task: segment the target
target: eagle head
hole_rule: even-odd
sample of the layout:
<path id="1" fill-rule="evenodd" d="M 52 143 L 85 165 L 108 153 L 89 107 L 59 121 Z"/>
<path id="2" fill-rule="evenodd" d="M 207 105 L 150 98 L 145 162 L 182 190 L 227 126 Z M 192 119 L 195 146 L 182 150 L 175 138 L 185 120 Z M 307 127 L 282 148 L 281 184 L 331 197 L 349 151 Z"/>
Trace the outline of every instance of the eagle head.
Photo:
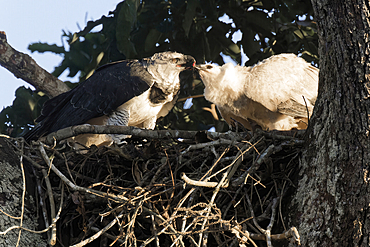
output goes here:
<path id="1" fill-rule="evenodd" d="M 211 64 L 197 65 L 196 68 L 199 74 L 199 75 L 206 87 L 213 87 L 217 88 L 221 90 L 224 87 L 229 85 L 230 83 L 230 79 L 231 79 L 236 75 L 233 75 L 234 69 L 234 65 L 231 63 L 227 63 L 222 66 L 218 66 L 217 64 Z"/>
<path id="2" fill-rule="evenodd" d="M 192 56 L 170 51 L 165 52 L 156 53 L 149 59 L 147 67 L 148 72 L 155 78 L 164 83 L 169 84 L 179 84 L 179 75 L 182 71 L 187 70 L 192 71 L 195 64 L 195 60 Z"/>
<path id="3" fill-rule="evenodd" d="M 216 64 L 212 64 L 198 65 L 195 67 L 201 79 L 205 86 L 204 94 L 206 99 L 212 102 L 216 103 L 220 101 L 226 101 L 230 99 L 230 97 L 233 98 L 239 97 L 240 93 L 242 92 L 243 84 L 240 83 L 241 79 L 236 74 L 235 67 L 233 63 L 227 63 L 222 66 Z"/>

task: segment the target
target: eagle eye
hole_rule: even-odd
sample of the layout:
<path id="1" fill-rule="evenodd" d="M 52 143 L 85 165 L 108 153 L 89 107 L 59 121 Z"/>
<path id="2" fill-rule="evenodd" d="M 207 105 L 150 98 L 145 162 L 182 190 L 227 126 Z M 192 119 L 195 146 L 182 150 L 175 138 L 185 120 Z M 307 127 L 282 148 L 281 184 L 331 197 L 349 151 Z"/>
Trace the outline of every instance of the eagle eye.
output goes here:
<path id="1" fill-rule="evenodd" d="M 173 59 L 172 60 L 173 63 L 177 63 L 181 60 L 179 58 L 175 58 Z"/>
<path id="2" fill-rule="evenodd" d="M 212 65 L 208 65 L 207 64 L 206 69 L 212 69 L 214 67 Z"/>

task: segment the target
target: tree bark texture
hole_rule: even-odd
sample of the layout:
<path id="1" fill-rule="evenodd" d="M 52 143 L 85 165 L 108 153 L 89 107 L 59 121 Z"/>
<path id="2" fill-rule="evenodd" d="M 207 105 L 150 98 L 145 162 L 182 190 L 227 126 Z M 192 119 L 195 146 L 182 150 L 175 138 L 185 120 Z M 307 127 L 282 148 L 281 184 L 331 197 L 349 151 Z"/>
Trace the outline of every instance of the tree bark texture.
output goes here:
<path id="1" fill-rule="evenodd" d="M 19 52 L 9 45 L 7 42 L 5 33 L 0 31 L 0 65 L 7 69 L 17 77 L 22 79 L 52 97 L 54 97 L 71 89 L 66 85 L 66 84 L 39 66 L 31 57 L 26 54 Z"/>
<path id="2" fill-rule="evenodd" d="M 13 217 L 20 217 L 22 210 L 22 201 L 23 187 L 24 183 L 20 166 L 20 157 L 14 152 L 14 148 L 6 138 L 0 137 L 0 210 L 0 232 L 4 232 L 11 227 L 21 225 L 28 229 L 37 230 L 38 225 L 38 215 L 36 211 L 36 205 L 33 197 L 28 193 L 25 194 L 23 220 Z M 13 229 L 4 234 L 0 234 L 0 246 L 16 246 L 19 238 L 19 246 L 46 246 L 47 239 L 43 239 L 42 234 L 37 234 L 22 230 L 19 236 L 19 229 Z M 32 190 L 34 188 L 27 188 Z"/>
<path id="3" fill-rule="evenodd" d="M 369 176 L 370 154 L 369 132 L 370 96 L 370 43 L 369 39 L 370 31 L 370 5 L 368 0 L 312 0 L 319 32 L 320 73 L 319 92 L 307 138 L 307 145 L 302 155 L 298 188 L 292 204 L 291 224 L 297 226 L 302 239 L 302 246 L 369 246 L 370 228 L 370 212 L 369 208 L 370 198 Z"/>

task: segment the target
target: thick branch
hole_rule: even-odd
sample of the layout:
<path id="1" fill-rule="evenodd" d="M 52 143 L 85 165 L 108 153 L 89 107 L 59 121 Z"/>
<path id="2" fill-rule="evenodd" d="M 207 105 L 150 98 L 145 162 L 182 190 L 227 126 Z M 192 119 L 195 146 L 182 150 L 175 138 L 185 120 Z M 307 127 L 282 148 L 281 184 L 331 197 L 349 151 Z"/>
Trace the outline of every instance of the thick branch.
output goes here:
<path id="1" fill-rule="evenodd" d="M 42 68 L 28 55 L 17 51 L 7 43 L 6 35 L 4 31 L 0 31 L 0 65 L 2 66 L 14 74 L 14 76 L 23 80 L 34 86 L 36 88 L 43 91 L 50 96 L 54 97 L 60 94 L 69 90 L 69 87 L 62 81 L 58 79 Z"/>
<path id="2" fill-rule="evenodd" d="M 193 139 L 198 134 L 202 131 L 192 131 L 170 130 L 154 130 L 142 129 L 131 126 L 117 126 L 109 125 L 105 126 L 101 125 L 94 125 L 84 124 L 86 125 L 81 125 L 69 127 L 59 130 L 48 135 L 44 137 L 43 141 L 47 144 L 52 144 L 61 140 L 65 139 L 82 134 L 120 134 L 131 135 L 136 137 L 149 138 L 159 139 L 168 138 L 172 138 Z M 229 132 L 225 133 L 212 132 L 204 131 L 207 137 L 212 140 L 221 138 L 231 140 L 242 140 L 244 134 L 242 133 Z"/>

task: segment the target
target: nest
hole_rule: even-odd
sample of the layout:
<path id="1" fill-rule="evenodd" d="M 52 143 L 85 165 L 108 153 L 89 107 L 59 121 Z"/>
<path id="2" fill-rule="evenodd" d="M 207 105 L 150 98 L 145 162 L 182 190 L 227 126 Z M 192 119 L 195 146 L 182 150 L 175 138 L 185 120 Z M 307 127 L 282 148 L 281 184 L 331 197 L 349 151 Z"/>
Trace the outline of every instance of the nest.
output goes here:
<path id="1" fill-rule="evenodd" d="M 24 150 L 24 158 L 34 169 L 40 198 L 50 197 L 39 207 L 43 212 L 46 228 L 50 229 L 48 238 L 57 246 L 233 246 L 271 246 L 275 243 L 285 244 L 292 241 L 299 245 L 299 236 L 295 227 L 288 227 L 285 215 L 284 201 L 289 199 L 295 188 L 299 155 L 303 142 L 299 131 L 282 136 L 282 132 L 270 132 L 258 131 L 252 134 L 247 132 L 241 133 L 230 132 L 222 134 L 205 132 L 169 131 L 144 131 L 149 134 L 133 134 L 122 146 L 94 147 L 81 151 L 76 151 L 66 145 L 46 145 L 40 142 L 35 143 Z"/>

